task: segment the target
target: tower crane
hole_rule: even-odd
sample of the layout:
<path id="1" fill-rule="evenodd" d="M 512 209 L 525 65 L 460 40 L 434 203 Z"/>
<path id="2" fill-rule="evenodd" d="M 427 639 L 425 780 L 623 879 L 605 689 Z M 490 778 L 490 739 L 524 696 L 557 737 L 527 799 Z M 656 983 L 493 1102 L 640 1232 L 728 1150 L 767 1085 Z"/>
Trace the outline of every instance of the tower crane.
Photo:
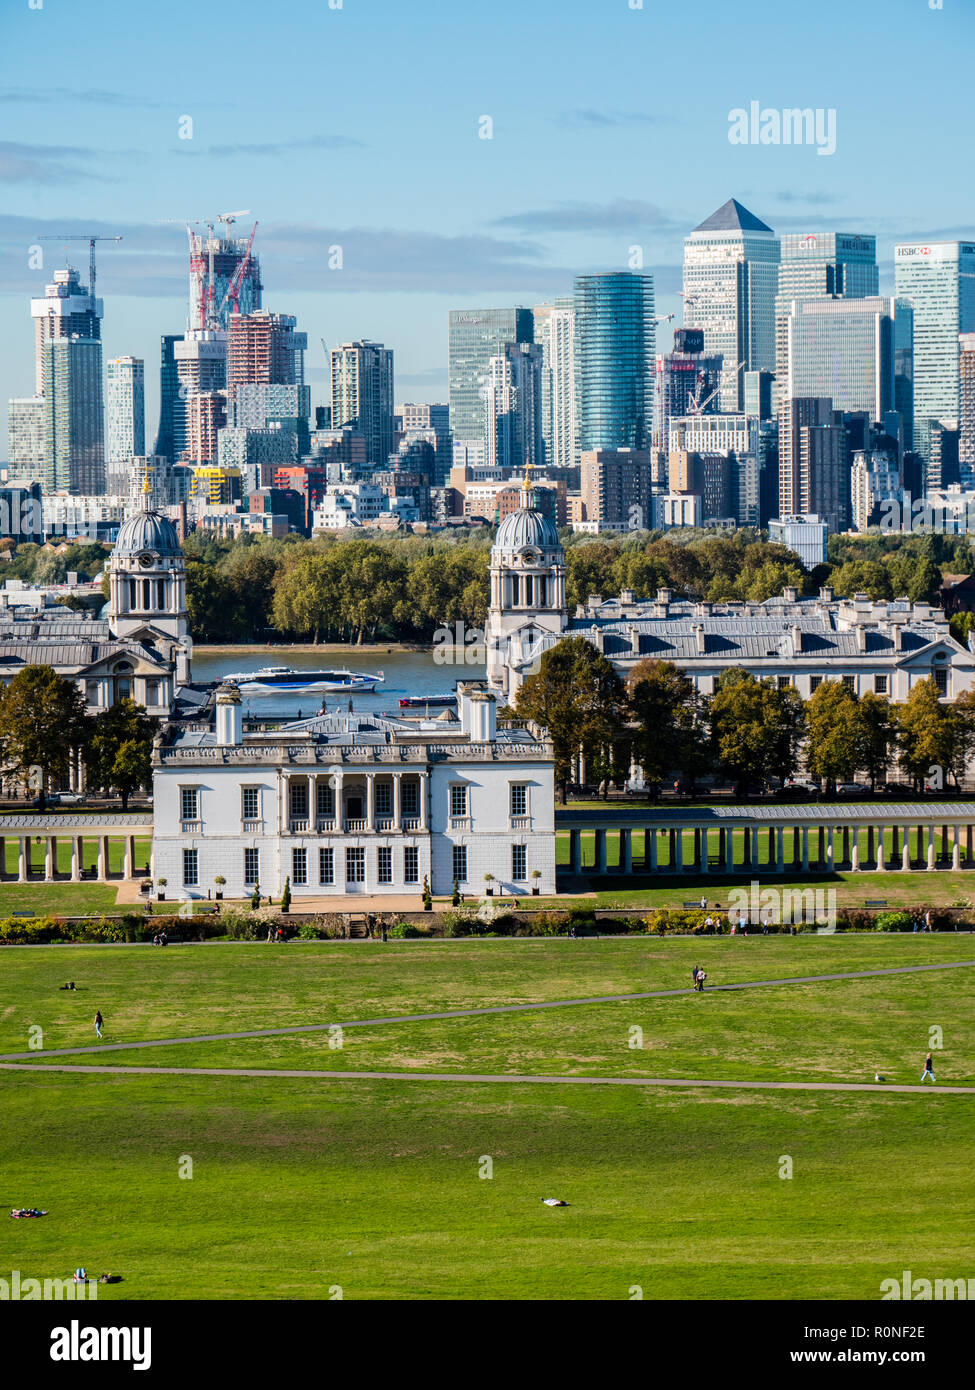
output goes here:
<path id="1" fill-rule="evenodd" d="M 123 239 L 121 235 L 114 236 L 94 234 L 45 234 L 37 239 L 66 242 L 77 240 L 87 242 L 89 246 L 89 295 L 93 300 L 95 296 L 96 272 L 96 265 L 95 242 L 103 240 L 118 243 Z"/>
<path id="2" fill-rule="evenodd" d="M 706 407 L 719 393 L 722 388 L 720 383 L 703 401 L 699 401 L 698 397 L 704 379 L 702 372 L 699 376 L 698 386 L 693 396 L 688 396 L 688 415 L 697 415 L 702 414 Z M 747 363 L 742 359 L 730 372 L 731 378 L 734 379 Z"/>
<path id="3" fill-rule="evenodd" d="M 252 257 L 252 248 L 258 224 L 256 220 L 249 236 L 246 254 L 238 265 L 229 283 L 222 302 L 216 316 L 219 320 L 229 299 L 233 303 L 234 311 L 239 313 L 239 307 L 240 289 Z M 228 215 L 218 220 L 227 220 Z M 211 287 L 212 285 L 212 270 L 211 272 Z"/>

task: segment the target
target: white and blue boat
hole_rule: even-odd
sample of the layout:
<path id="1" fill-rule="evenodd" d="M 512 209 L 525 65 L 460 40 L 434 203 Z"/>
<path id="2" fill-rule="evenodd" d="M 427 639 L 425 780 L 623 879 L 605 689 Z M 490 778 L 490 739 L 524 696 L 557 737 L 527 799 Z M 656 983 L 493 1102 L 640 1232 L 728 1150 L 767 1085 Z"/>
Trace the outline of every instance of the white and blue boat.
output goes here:
<path id="1" fill-rule="evenodd" d="M 278 694 L 333 693 L 353 694 L 374 693 L 377 685 L 386 680 L 382 671 L 372 674 L 339 669 L 319 670 L 297 670 L 289 667 L 277 666 L 263 668 L 253 672 L 226 674 L 222 680 L 236 684 L 242 693 L 256 696 Z"/>

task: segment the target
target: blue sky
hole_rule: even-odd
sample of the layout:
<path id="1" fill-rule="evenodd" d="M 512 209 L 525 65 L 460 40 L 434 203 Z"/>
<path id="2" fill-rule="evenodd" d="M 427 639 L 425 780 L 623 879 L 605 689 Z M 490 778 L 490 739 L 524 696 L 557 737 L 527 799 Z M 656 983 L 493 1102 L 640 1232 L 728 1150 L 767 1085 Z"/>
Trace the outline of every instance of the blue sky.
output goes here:
<path id="1" fill-rule="evenodd" d="M 395 348 L 396 399 L 446 399 L 446 312 L 451 307 L 527 304 L 568 291 L 577 272 L 626 267 L 630 246 L 639 245 L 656 280 L 658 312 L 679 315 L 681 240 L 700 220 L 733 195 L 779 231 L 849 229 L 878 235 L 882 288 L 891 288 L 890 251 L 896 238 L 975 235 L 971 101 L 975 5 L 969 0 L 845 0 L 783 5 L 767 0 L 694 0 L 689 4 L 620 0 L 346 0 L 208 3 L 197 0 L 42 0 L 0 1 L 0 400 L 32 390 L 32 342 L 28 300 L 65 260 L 61 246 L 45 242 L 45 270 L 28 269 L 28 250 L 41 232 L 121 232 L 123 243 L 102 248 L 98 264 L 107 354 L 130 352 L 146 358 L 150 435 L 157 415 L 158 335 L 185 326 L 187 290 L 185 219 L 245 208 L 256 218 L 267 308 L 296 314 L 308 335 L 313 400 L 325 398 L 321 343 L 370 336 Z M 829 158 L 807 146 L 732 146 L 728 113 L 755 100 L 765 107 L 835 108 L 838 150 Z M 343 246 L 343 269 L 326 269 L 327 247 Z M 478 139 L 480 117 L 493 120 L 493 140 Z M 193 139 L 179 139 L 180 117 L 191 116 Z M 5 456 L 6 406 L 0 426 L 0 458 Z M 71 258 L 85 265 L 86 248 L 75 243 Z"/>

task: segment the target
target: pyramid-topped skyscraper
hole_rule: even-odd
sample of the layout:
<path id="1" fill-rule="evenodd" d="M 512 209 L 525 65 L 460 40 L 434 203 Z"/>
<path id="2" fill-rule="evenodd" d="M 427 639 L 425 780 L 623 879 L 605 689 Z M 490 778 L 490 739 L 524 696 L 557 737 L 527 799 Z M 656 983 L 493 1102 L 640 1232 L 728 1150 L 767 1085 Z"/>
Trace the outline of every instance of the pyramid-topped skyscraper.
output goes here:
<path id="1" fill-rule="evenodd" d="M 744 405 L 744 373 L 753 370 L 775 371 L 775 313 L 780 245 L 774 231 L 733 197 L 698 225 L 685 241 L 684 266 L 684 327 L 702 329 L 706 354 L 722 354 L 721 411 L 738 412 Z"/>

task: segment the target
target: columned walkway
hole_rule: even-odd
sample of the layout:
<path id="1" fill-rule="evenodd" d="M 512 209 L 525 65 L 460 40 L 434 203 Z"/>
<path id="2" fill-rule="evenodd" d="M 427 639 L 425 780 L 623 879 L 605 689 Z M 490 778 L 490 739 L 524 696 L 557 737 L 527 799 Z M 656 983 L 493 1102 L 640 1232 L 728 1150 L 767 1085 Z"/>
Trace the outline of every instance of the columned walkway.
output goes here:
<path id="1" fill-rule="evenodd" d="M 579 875 L 627 875 L 634 872 L 695 875 L 778 874 L 793 876 L 806 873 L 962 870 L 975 868 L 975 802 L 785 806 L 720 806 L 689 809 L 610 807 L 595 809 L 556 808 L 556 830 L 569 835 L 569 870 Z"/>
<path id="2" fill-rule="evenodd" d="M 134 812 L 123 815 L 65 813 L 0 815 L 0 880 L 21 882 L 38 881 L 109 881 L 128 880 L 151 875 L 152 813 Z"/>

